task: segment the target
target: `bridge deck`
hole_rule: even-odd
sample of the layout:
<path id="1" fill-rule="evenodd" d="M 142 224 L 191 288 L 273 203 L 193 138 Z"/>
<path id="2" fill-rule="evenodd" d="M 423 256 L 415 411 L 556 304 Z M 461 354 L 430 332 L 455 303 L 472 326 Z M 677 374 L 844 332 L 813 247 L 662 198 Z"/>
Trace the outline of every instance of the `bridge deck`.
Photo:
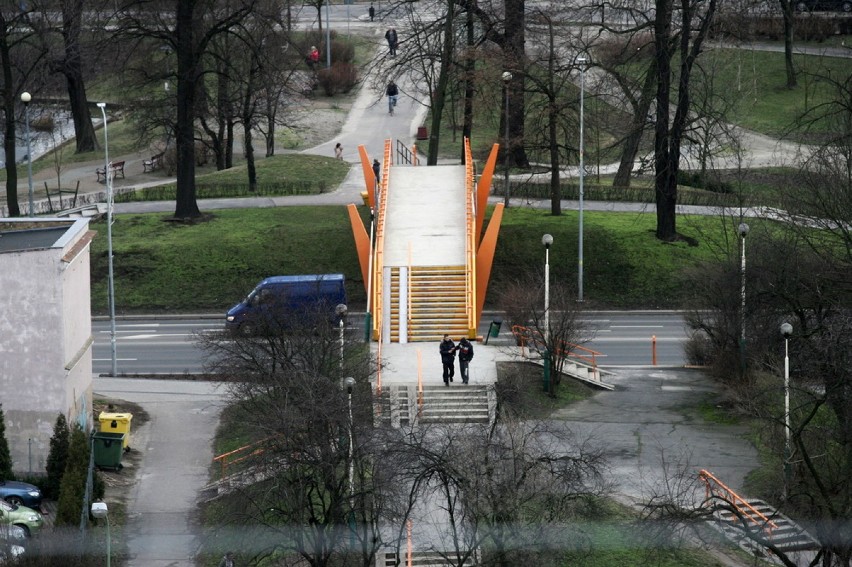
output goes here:
<path id="1" fill-rule="evenodd" d="M 411 248 L 411 263 L 415 266 L 465 265 L 465 166 L 395 166 L 390 168 L 384 255 L 384 266 L 407 266 L 409 262 L 409 244 Z"/>

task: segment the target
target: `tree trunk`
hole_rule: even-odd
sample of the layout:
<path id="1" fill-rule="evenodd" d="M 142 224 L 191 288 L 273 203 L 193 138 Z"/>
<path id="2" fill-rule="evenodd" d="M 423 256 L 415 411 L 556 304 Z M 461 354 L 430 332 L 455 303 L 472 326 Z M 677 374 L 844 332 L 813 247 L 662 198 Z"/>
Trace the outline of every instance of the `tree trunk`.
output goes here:
<path id="1" fill-rule="evenodd" d="M 197 218 L 201 215 L 197 204 L 195 182 L 195 144 L 194 125 L 196 116 L 195 109 L 195 95 L 198 59 L 194 37 L 194 18 L 195 2 L 191 0 L 176 0 L 177 77 L 177 95 L 176 154 L 177 152 L 176 180 L 177 184 L 175 218 Z"/>
<path id="2" fill-rule="evenodd" d="M 432 117 L 427 160 L 427 165 L 437 165 L 442 115 L 447 87 L 449 80 L 449 69 L 452 57 L 453 39 L 454 2 L 448 2 L 448 8 L 444 32 L 442 54 L 437 85 L 432 100 Z"/>
<path id="3" fill-rule="evenodd" d="M 254 99 L 255 89 L 255 80 L 258 68 L 256 59 L 257 54 L 253 51 L 250 61 L 250 69 L 247 83 L 244 94 L 242 112 L 242 119 L 244 134 L 244 153 L 247 165 L 249 191 L 254 192 L 257 190 L 257 181 L 252 134 L 252 126 L 255 109 Z"/>
<path id="4" fill-rule="evenodd" d="M 505 32 L 504 56 L 506 68 L 514 75 L 509 84 L 509 133 L 510 143 L 508 148 L 510 152 L 509 165 L 524 169 L 529 168 L 529 162 L 526 154 L 524 141 L 525 137 L 525 70 L 526 66 L 525 43 L 525 0 L 504 0 L 505 15 Z"/>
<path id="5" fill-rule="evenodd" d="M 548 102 L 548 140 L 551 166 L 550 185 L 551 213 L 555 217 L 561 215 L 560 159 L 559 161 L 558 128 L 559 115 L 556 102 L 556 87 L 553 80 L 556 75 L 554 67 L 556 55 L 554 45 L 554 34 L 553 21 L 548 19 L 549 43 L 548 72 L 549 83 L 547 92 Z"/>
<path id="6" fill-rule="evenodd" d="M 16 141 L 15 107 L 16 103 L 15 89 L 11 88 L 2 89 L 5 128 L 4 129 L 4 151 L 6 166 L 6 194 L 9 217 L 16 217 L 20 216 L 17 185 L 18 181 L 15 151 Z M 13 85 L 11 54 L 7 36 L 7 23 L 1 9 L 0 11 L 0 62 L 2 66 L 3 84 L 9 86 Z"/>
<path id="7" fill-rule="evenodd" d="M 671 65 L 672 53 L 671 40 L 672 0 L 655 0 L 656 11 L 654 40 L 655 44 L 657 75 L 655 136 L 654 146 L 656 213 L 657 217 L 656 238 L 667 241 L 674 239 L 676 232 L 675 218 L 676 196 L 676 171 L 672 173 L 672 164 L 670 159 L 669 106 L 671 86 Z"/>
<path id="8" fill-rule="evenodd" d="M 613 187 L 629 188 L 631 181 L 631 176 L 641 140 L 645 130 L 645 125 L 650 108 L 657 79 L 656 67 L 653 60 L 647 73 L 638 104 L 634 108 L 634 114 L 629 133 L 624 140 L 619 167 L 613 181 Z"/>
<path id="9" fill-rule="evenodd" d="M 470 139 L 472 134 L 473 118 L 473 102 L 475 81 L 476 61 L 474 55 L 475 51 L 474 38 L 474 23 L 473 14 L 470 10 L 466 10 L 466 45 L 464 95 L 463 121 L 462 132 L 463 139 L 465 138 Z M 465 157 L 464 146 L 462 146 L 462 153 L 461 162 L 465 164 Z"/>
<path id="10" fill-rule="evenodd" d="M 64 42 L 65 58 L 61 66 L 62 72 L 65 78 L 74 125 L 76 146 L 76 153 L 95 151 L 98 147 L 88 103 L 82 69 L 82 62 L 80 46 L 81 19 L 83 11 L 83 0 L 64 0 L 62 4 L 63 27 L 62 32 Z"/>
<path id="11" fill-rule="evenodd" d="M 789 0 L 780 0 L 782 10 L 784 31 L 785 61 L 785 65 L 787 82 L 786 84 L 788 88 L 795 88 L 797 85 L 797 79 L 793 61 L 793 43 L 794 21 L 794 4 Z"/>

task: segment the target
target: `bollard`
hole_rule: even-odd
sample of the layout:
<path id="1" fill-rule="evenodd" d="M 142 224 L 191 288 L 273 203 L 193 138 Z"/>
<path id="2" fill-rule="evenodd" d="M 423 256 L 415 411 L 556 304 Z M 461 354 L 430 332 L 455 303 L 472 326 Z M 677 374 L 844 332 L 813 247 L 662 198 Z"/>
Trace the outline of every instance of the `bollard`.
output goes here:
<path id="1" fill-rule="evenodd" d="M 657 365 L 656 338 L 656 335 L 652 335 L 652 365 L 655 366 Z"/>

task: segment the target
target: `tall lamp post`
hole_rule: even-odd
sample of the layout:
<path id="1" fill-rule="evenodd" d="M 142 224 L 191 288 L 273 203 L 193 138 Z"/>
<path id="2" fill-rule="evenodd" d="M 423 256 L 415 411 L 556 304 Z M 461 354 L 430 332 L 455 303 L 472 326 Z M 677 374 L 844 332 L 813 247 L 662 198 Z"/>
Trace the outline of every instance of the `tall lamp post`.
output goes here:
<path id="1" fill-rule="evenodd" d="M 583 288 L 584 280 L 584 260 L 583 256 L 584 234 L 583 218 L 584 210 L 584 101 L 584 77 L 587 60 L 586 56 L 581 55 L 576 59 L 580 70 L 580 101 L 579 124 L 579 224 L 578 257 L 578 302 L 584 302 L 584 292 Z"/>
<path id="2" fill-rule="evenodd" d="M 348 310 L 347 304 L 338 304 L 335 309 L 337 315 L 339 319 L 339 346 L 340 350 L 339 355 L 339 368 L 341 377 L 342 377 L 344 362 L 344 346 L 345 342 L 344 339 L 345 321 Z"/>
<path id="3" fill-rule="evenodd" d="M 513 77 L 512 73 L 505 70 L 502 74 L 502 80 L 504 84 L 505 97 L 504 95 L 505 102 L 504 119 L 505 124 L 504 133 L 504 170 L 504 206 L 509 207 L 510 192 L 509 185 L 509 84 Z"/>
<path id="4" fill-rule="evenodd" d="M 741 265 L 740 269 L 741 275 L 741 318 L 740 341 L 741 370 L 744 375 L 746 368 L 746 246 L 746 237 L 750 229 L 749 225 L 745 223 L 740 223 L 737 230 L 741 240 Z"/>
<path id="5" fill-rule="evenodd" d="M 327 68 L 331 68 L 331 49 L 330 26 L 330 0 L 326 0 L 326 58 Z"/>
<path id="6" fill-rule="evenodd" d="M 553 241 L 552 235 L 548 234 L 544 234 L 541 241 L 545 248 L 545 276 L 544 299 L 544 330 L 545 348 L 549 348 L 549 304 L 550 300 L 549 287 L 550 274 L 549 261 L 549 251 Z"/>
<path id="7" fill-rule="evenodd" d="M 354 549 L 355 523 L 355 509 L 354 492 L 354 444 L 353 425 L 352 402 L 352 394 L 356 382 L 353 377 L 346 377 L 344 383 L 348 397 L 348 435 L 349 439 L 348 458 L 348 484 L 350 503 L 349 523 L 350 525 L 350 544 Z"/>
<path id="8" fill-rule="evenodd" d="M 97 105 L 102 113 L 104 128 L 104 137 L 105 159 L 104 164 L 105 180 L 107 191 L 107 236 L 108 258 L 108 297 L 110 320 L 111 346 L 111 374 L 114 378 L 117 374 L 116 337 L 115 304 L 112 235 L 113 213 L 113 202 L 112 179 L 110 167 L 108 144 L 108 126 L 106 112 L 105 113 L 106 103 L 100 101 Z"/>
<path id="9" fill-rule="evenodd" d="M 106 519 L 106 555 L 107 553 L 106 563 L 107 567 L 110 567 L 111 561 L 111 544 L 110 527 L 107 504 L 103 502 L 95 502 L 91 504 L 91 510 L 92 516 L 98 519 Z"/>
<path id="10" fill-rule="evenodd" d="M 28 169 L 29 207 L 28 217 L 34 217 L 34 201 L 32 175 L 32 167 L 30 134 L 29 121 L 29 104 L 32 98 L 30 93 L 24 92 L 20 94 L 20 99 L 24 105 L 25 111 L 25 131 L 27 150 Z"/>
<path id="11" fill-rule="evenodd" d="M 791 434 L 789 388 L 789 355 L 788 346 L 789 338 L 792 334 L 793 328 L 791 324 L 784 322 L 779 329 L 785 341 L 784 371 L 784 413 L 785 443 L 783 464 L 784 472 L 784 482 L 783 497 L 786 502 L 791 480 Z"/>

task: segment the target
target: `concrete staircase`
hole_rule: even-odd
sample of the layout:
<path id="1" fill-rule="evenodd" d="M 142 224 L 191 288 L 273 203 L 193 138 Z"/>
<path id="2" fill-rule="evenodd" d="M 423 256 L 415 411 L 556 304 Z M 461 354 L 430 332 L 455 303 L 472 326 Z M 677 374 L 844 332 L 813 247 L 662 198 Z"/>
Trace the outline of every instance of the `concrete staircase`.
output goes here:
<path id="1" fill-rule="evenodd" d="M 742 513 L 736 514 L 729 503 L 722 499 L 714 499 L 713 515 L 716 520 L 715 526 L 729 539 L 736 542 L 745 550 L 762 555 L 768 554 L 767 547 L 762 542 L 776 546 L 781 552 L 790 553 L 817 549 L 821 546 L 811 535 L 795 522 L 764 501 L 757 499 L 745 499 L 749 507 L 770 520 L 752 522 Z"/>
<path id="2" fill-rule="evenodd" d="M 410 296 L 409 314 L 410 324 L 408 335 L 408 341 L 440 341 L 445 333 L 449 333 L 454 340 L 468 335 L 465 291 L 466 271 L 464 266 L 432 266 L 428 267 L 412 267 L 409 278 Z M 398 304 L 398 301 L 392 300 L 392 304 Z"/>
<path id="3" fill-rule="evenodd" d="M 412 551 L 411 564 L 414 567 L 452 567 L 455 563 L 445 558 L 445 556 L 453 556 L 454 552 L 450 551 L 444 554 L 438 552 L 420 551 Z M 408 565 L 404 552 L 398 556 L 395 552 L 377 554 L 376 567 L 395 567 Z M 476 565 L 475 561 L 471 559 L 465 565 Z"/>
<path id="4" fill-rule="evenodd" d="M 474 384 L 463 385 L 459 382 L 453 382 L 449 387 L 442 385 L 424 385 L 422 408 L 418 401 L 419 395 L 416 384 L 389 384 L 384 387 L 376 411 L 375 420 L 377 424 L 389 425 L 393 427 L 404 427 L 416 424 L 488 423 L 493 416 L 496 399 L 493 386 Z"/>

